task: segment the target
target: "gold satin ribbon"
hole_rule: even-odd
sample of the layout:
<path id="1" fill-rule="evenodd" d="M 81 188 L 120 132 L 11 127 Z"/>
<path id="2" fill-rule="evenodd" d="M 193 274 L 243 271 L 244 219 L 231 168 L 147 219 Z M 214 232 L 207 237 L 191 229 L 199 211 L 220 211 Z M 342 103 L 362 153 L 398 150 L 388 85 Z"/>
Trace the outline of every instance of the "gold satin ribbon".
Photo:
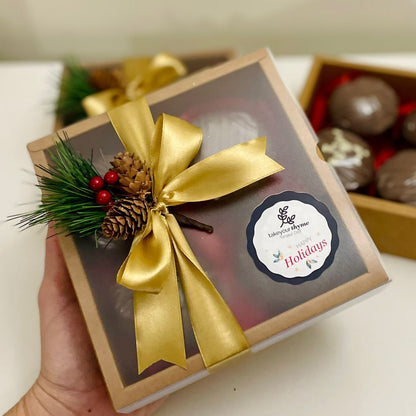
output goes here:
<path id="1" fill-rule="evenodd" d="M 135 100 L 145 95 L 150 92 L 163 87 L 171 83 L 180 77 L 186 75 L 187 70 L 183 63 L 175 57 L 167 53 L 160 53 L 151 58 L 132 58 L 126 59 L 123 63 L 122 73 L 126 84 L 126 88 L 112 88 L 98 92 L 87 97 L 82 100 L 82 105 L 88 116 L 92 116 L 104 113 L 129 101 Z"/>
<path id="2" fill-rule="evenodd" d="M 135 236 L 128 256 L 118 272 L 117 281 L 122 285 L 134 291 L 134 305 L 135 327 L 139 374 L 156 361 L 164 360 L 185 368 L 186 360 L 177 277 L 180 278 L 194 332 L 205 366 L 209 368 L 248 349 L 249 346 L 242 330 L 232 313 L 203 270 L 188 244 L 174 216 L 169 213 L 168 207 L 190 202 L 210 200 L 233 192 L 283 169 L 280 165 L 265 155 L 266 137 L 260 138 L 229 148 L 188 167 L 198 152 L 202 142 L 202 130 L 178 118 L 164 114 L 160 116 L 155 126 L 147 102 L 143 98 L 112 110 L 108 113 L 113 126 L 126 149 L 150 166 L 153 176 L 153 197 L 156 204 L 151 211 L 145 231 Z"/>

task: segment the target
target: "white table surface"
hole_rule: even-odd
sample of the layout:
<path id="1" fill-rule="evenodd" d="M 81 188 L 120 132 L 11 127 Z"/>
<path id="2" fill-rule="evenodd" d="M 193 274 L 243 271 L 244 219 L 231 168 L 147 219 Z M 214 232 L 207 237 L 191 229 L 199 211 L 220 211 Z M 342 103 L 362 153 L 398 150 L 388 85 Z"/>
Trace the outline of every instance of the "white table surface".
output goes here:
<path id="1" fill-rule="evenodd" d="M 286 415 L 291 416 L 316 415 L 361 416 L 378 415 L 416 415 L 416 262 L 382 253 L 382 259 L 393 282 L 379 293 L 247 359 L 242 360 L 213 375 L 172 395 L 158 412 L 158 416 L 225 415 Z M 39 195 L 31 184 L 35 183 L 32 166 L 25 147 L 27 143 L 52 132 L 54 117 L 52 111 L 62 64 L 58 62 L 30 63 L 7 63 L 0 63 L 0 123 L 1 129 L 0 180 L 2 185 L 0 211 L 0 261 L 1 271 L 0 314 L 0 414 L 11 407 L 31 385 L 38 373 L 40 365 L 40 345 L 37 294 L 43 271 L 45 229 L 33 229 L 23 233 L 4 221 L 6 215 L 27 210 L 34 206 Z M 284 56 L 276 59 L 282 77 L 295 96 L 300 93 L 312 61 L 312 57 L 302 56 L 298 57 Z M 348 56 L 349 59 L 399 68 L 416 69 L 416 54 L 398 55 Z"/>

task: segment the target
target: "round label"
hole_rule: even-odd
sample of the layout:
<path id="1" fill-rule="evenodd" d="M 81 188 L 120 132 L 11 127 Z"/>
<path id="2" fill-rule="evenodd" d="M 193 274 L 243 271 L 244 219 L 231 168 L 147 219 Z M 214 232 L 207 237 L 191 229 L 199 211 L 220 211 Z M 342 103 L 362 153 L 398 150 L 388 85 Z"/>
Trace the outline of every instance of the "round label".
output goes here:
<path id="1" fill-rule="evenodd" d="M 326 206 L 310 195 L 292 192 L 285 192 L 281 194 L 270 196 L 254 211 L 250 222 L 247 228 L 248 250 L 258 269 L 277 281 L 284 281 L 296 284 L 319 277 L 325 269 L 332 264 L 335 252 L 339 243 L 336 223 Z"/>

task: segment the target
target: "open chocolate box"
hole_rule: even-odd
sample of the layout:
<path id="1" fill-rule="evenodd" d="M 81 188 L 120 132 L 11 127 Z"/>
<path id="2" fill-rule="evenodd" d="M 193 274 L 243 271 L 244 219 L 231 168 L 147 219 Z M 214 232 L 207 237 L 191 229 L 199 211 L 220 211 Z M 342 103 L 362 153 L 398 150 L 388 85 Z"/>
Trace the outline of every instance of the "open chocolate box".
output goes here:
<path id="1" fill-rule="evenodd" d="M 266 49 L 192 75 L 146 97 L 155 121 L 162 112 L 181 118 L 202 128 L 203 142 L 195 161 L 199 161 L 230 147 L 263 136 L 267 137 L 266 154 L 283 166 L 284 170 L 229 195 L 206 202 L 190 203 L 174 207 L 177 211 L 213 227 L 215 232 L 209 234 L 193 229 L 183 229 L 183 233 L 200 264 L 238 321 L 253 352 L 266 347 L 352 300 L 387 283 L 388 279 L 380 263 L 378 252 L 344 190 L 330 168 L 317 156 L 315 136 L 301 109 L 288 92 L 277 74 L 273 59 Z M 60 242 L 102 371 L 115 407 L 119 412 L 129 412 L 209 375 L 199 354 L 182 291 L 180 296 L 187 358 L 187 369 L 159 361 L 138 375 L 133 315 L 132 292 L 116 283 L 117 271 L 128 253 L 132 241 L 106 241 L 100 238 L 97 248 L 94 239 L 60 235 Z M 67 127 L 65 131 L 75 149 L 88 157 L 93 150 L 98 165 L 103 164 L 102 157 L 110 161 L 123 147 L 106 113 Z M 48 152 L 57 136 L 50 135 L 28 145 L 34 164 L 48 164 Z M 219 340 L 226 335 L 219 330 L 216 336 Z M 256 359 L 247 355 L 244 359 Z"/>
<path id="2" fill-rule="evenodd" d="M 398 136 L 397 131 L 400 131 L 400 124 L 403 120 L 402 109 L 413 108 L 412 104 L 416 102 L 416 73 L 412 72 L 352 63 L 336 59 L 323 57 L 316 57 L 299 101 L 315 129 L 319 130 L 331 124 L 328 112 L 315 116 L 321 111 L 325 111 L 325 102 L 333 88 L 343 77 L 353 75 L 371 75 L 384 81 L 392 87 L 399 97 L 400 107 L 399 117 L 395 125 L 380 140 L 381 145 L 372 149 L 383 158 L 382 151 L 393 153 L 407 146 L 402 139 L 390 139 L 393 135 Z M 375 243 L 380 251 L 410 258 L 416 259 L 416 245 L 414 241 L 416 233 L 416 207 L 380 198 L 374 190 L 367 193 L 348 193 L 351 199 Z"/>

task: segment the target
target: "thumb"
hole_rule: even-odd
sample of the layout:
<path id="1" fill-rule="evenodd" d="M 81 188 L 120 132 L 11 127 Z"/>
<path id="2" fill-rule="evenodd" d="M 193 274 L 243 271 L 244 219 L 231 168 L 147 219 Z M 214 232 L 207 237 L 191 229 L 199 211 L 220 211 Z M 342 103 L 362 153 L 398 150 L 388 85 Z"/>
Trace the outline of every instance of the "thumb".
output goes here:
<path id="1" fill-rule="evenodd" d="M 38 299 L 39 307 L 41 318 L 46 318 L 52 316 L 60 310 L 63 304 L 74 301 L 76 297 L 68 272 L 55 230 L 49 226 L 46 242 L 44 277 L 39 290 Z"/>

